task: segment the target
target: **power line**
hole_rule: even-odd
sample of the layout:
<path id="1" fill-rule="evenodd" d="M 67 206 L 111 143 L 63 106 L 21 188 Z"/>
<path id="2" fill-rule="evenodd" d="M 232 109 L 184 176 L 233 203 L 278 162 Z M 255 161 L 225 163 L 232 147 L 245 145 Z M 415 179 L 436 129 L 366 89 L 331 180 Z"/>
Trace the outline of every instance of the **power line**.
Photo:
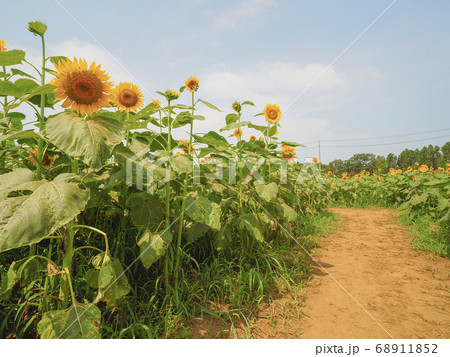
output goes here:
<path id="1" fill-rule="evenodd" d="M 447 134 L 447 135 L 425 138 L 424 139 L 412 140 L 398 142 L 386 143 L 369 144 L 359 145 L 336 145 L 322 146 L 325 147 L 329 148 L 346 147 L 358 147 L 379 146 L 383 146 L 392 145 L 403 144 L 408 143 L 425 141 L 430 140 L 443 138 L 448 137 L 450 140 L 450 135 Z"/>
<path id="2" fill-rule="evenodd" d="M 442 129 L 427 131 L 418 132 L 405 134 L 391 135 L 379 136 L 375 137 L 357 138 L 345 139 L 325 140 L 321 140 L 321 142 L 338 142 L 355 141 L 372 140 L 377 139 L 392 138 L 399 137 L 412 136 L 426 134 L 434 133 L 439 132 L 443 132 L 450 131 L 450 128 L 446 128 Z M 314 141 L 310 142 L 304 143 L 305 145 L 310 144 L 316 144 L 318 140 Z"/>

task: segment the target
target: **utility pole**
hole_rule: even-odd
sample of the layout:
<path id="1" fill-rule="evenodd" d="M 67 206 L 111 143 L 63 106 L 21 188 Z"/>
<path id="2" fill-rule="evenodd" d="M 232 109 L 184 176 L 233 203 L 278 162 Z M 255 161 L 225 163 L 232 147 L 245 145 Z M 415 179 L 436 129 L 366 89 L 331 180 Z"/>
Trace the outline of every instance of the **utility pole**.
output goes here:
<path id="1" fill-rule="evenodd" d="M 318 149 L 319 155 L 318 153 L 319 157 L 319 171 L 321 171 L 321 156 L 320 143 L 320 139 L 318 142 Z"/>

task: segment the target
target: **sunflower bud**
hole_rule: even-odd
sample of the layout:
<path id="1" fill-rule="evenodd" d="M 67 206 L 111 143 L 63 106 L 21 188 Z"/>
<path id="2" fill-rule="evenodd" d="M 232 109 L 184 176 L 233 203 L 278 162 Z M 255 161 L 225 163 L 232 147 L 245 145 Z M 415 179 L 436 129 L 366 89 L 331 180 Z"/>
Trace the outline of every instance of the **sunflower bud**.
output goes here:
<path id="1" fill-rule="evenodd" d="M 47 30 L 47 27 L 43 22 L 39 21 L 31 21 L 33 22 L 28 22 L 28 30 L 34 34 L 36 36 L 38 35 L 42 37 Z"/>
<path id="2" fill-rule="evenodd" d="M 241 104 L 239 102 L 235 101 L 232 105 L 233 110 L 234 110 L 238 113 L 240 113 L 241 109 Z"/>

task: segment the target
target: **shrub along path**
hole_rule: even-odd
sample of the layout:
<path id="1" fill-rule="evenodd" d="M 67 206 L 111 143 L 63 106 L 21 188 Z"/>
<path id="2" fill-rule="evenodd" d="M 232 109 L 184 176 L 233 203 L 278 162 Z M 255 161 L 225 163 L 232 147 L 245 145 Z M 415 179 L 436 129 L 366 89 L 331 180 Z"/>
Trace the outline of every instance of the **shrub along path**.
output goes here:
<path id="1" fill-rule="evenodd" d="M 319 262 L 394 338 L 450 338 L 450 260 L 415 252 L 411 247 L 411 239 L 406 229 L 395 223 L 396 210 L 383 209 L 359 209 L 337 208 L 332 210 L 340 216 L 341 226 L 326 238 L 319 241 L 321 252 L 315 257 Z M 322 270 L 317 268 L 307 287 L 290 296 L 285 296 L 260 310 L 258 319 L 251 324 L 251 336 L 257 338 L 389 338 L 388 334 Z"/>

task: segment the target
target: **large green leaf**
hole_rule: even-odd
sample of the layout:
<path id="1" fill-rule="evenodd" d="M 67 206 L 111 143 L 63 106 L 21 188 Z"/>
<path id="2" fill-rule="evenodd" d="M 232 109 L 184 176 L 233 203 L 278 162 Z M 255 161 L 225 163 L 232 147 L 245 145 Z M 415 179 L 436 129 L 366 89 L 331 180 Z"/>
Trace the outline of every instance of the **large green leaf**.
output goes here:
<path id="1" fill-rule="evenodd" d="M 194 134 L 193 136 L 195 140 L 199 143 L 206 144 L 210 146 L 214 147 L 219 151 L 226 150 L 230 145 L 226 139 L 222 136 L 214 131 L 211 131 L 206 134 L 202 136 L 199 136 Z"/>
<path id="2" fill-rule="evenodd" d="M 245 230 L 254 238 L 258 241 L 263 242 L 264 238 L 261 232 L 261 226 L 258 219 L 257 218 L 253 213 L 248 213 L 243 215 L 242 215 L 240 219 L 239 226 L 240 228 Z"/>
<path id="3" fill-rule="evenodd" d="M 286 221 L 292 222 L 296 221 L 297 217 L 297 214 L 295 210 L 286 204 L 285 203 L 281 203 L 276 205 L 276 209 L 283 219 L 288 220 Z"/>
<path id="4" fill-rule="evenodd" d="M 109 304 L 115 304 L 116 301 L 129 293 L 131 289 L 121 264 L 119 260 L 111 257 L 105 253 L 98 277 L 99 299 L 105 301 Z"/>
<path id="5" fill-rule="evenodd" d="M 67 339 L 97 339 L 101 338 L 100 330 L 101 318 L 101 313 L 97 306 L 93 305 L 88 305 L 76 303 L 66 310 L 58 310 L 46 312 L 36 327 L 41 339 L 58 339 L 62 338 Z"/>
<path id="6" fill-rule="evenodd" d="M 145 231 L 138 244 L 140 247 L 140 257 L 141 261 L 145 268 L 149 268 L 153 264 L 165 254 L 168 247 L 173 238 L 171 234 L 167 229 L 161 233 L 153 233 L 149 231 Z"/>
<path id="7" fill-rule="evenodd" d="M 134 225 L 138 227 L 146 227 L 150 226 L 157 225 L 164 219 L 164 208 L 158 195 L 156 194 L 153 195 L 146 192 L 142 192 L 134 194 L 129 198 L 128 202 L 130 206 L 130 213 L 131 219 Z"/>
<path id="8" fill-rule="evenodd" d="M 212 202 L 205 197 L 196 197 L 190 196 L 186 198 L 186 212 L 189 217 L 195 221 L 206 225 L 210 227 L 215 230 L 220 230 L 221 226 L 220 219 L 221 215 L 221 211 L 220 206 L 216 203 Z"/>
<path id="9" fill-rule="evenodd" d="M 180 174 L 184 173 L 188 173 L 192 172 L 193 168 L 193 164 L 192 157 L 188 155 L 179 155 L 171 157 L 169 161 L 171 166 L 175 171 L 176 172 Z"/>
<path id="10" fill-rule="evenodd" d="M 261 184 L 257 182 L 254 183 L 257 194 L 266 201 L 270 201 L 276 197 L 278 193 L 278 186 L 276 183 L 272 182 L 268 184 Z"/>
<path id="11" fill-rule="evenodd" d="M 50 141 L 56 146 L 65 152 L 69 155 L 81 160 L 94 169 L 100 169 L 104 161 L 110 157 L 113 149 L 117 145 L 121 142 L 125 132 L 122 124 L 114 119 L 98 117 L 88 120 L 81 118 L 72 112 L 64 112 L 48 119 L 46 130 Z"/>
<path id="12" fill-rule="evenodd" d="M 220 131 L 232 130 L 238 128 L 245 126 L 249 126 L 247 125 L 252 124 L 248 121 L 241 121 L 243 122 L 239 122 L 231 123 L 220 129 Z"/>
<path id="13" fill-rule="evenodd" d="M 0 66 L 9 66 L 19 64 L 25 59 L 25 52 L 20 50 L 8 50 L 10 51 L 6 51 L 0 52 Z"/>
<path id="14" fill-rule="evenodd" d="M 27 190 L 20 195 L 3 199 L 0 208 L 0 252 L 18 247 L 36 243 L 73 219 L 83 210 L 89 199 L 89 191 L 79 187 L 79 177 L 74 174 L 61 174 L 51 181 L 31 181 L 29 174 L 24 168 L 19 173 L 26 174 L 29 181 L 19 178 L 18 170 L 0 176 L 0 196 L 4 197 L 11 192 L 22 190 Z M 21 184 L 11 187 L 9 180 L 12 178 Z M 31 190 L 32 194 L 24 194 Z"/>

